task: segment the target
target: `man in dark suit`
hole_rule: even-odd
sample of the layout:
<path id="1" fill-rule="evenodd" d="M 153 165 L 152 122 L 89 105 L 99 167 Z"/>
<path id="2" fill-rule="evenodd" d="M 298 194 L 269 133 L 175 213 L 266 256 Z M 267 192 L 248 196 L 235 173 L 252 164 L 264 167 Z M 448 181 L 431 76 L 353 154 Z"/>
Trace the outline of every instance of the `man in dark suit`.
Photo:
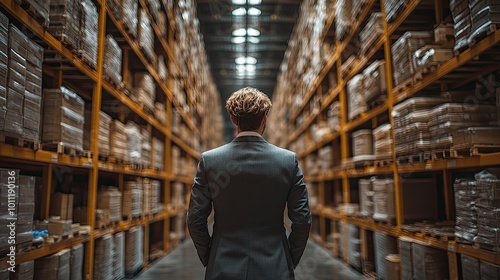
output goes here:
<path id="1" fill-rule="evenodd" d="M 232 142 L 212 150 L 202 153 L 192 188 L 187 221 L 189 231 L 201 261 L 206 268 L 205 279 L 236 280 L 244 279 L 255 280 L 271 280 L 294 279 L 294 271 L 304 251 L 309 235 L 311 220 L 307 191 L 295 153 L 277 147 L 267 142 L 262 136 L 266 126 L 267 116 L 272 103 L 265 94 L 253 88 L 246 87 L 233 93 L 226 102 L 226 108 L 239 133 Z M 284 211 L 286 206 L 288 210 L 288 216 L 292 223 L 290 234 L 287 239 L 284 223 Z M 210 236 L 207 225 L 207 219 L 213 208 L 214 212 L 213 236 Z"/>

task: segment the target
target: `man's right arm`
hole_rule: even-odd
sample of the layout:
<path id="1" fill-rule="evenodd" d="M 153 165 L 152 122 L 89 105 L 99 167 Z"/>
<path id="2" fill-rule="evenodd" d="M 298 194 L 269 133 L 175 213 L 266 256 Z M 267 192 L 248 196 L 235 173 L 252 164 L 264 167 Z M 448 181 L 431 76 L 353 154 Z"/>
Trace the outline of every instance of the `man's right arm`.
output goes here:
<path id="1" fill-rule="evenodd" d="M 194 179 L 194 183 L 192 187 L 188 212 L 187 217 L 188 230 L 195 246 L 199 257 L 203 265 L 207 266 L 209 257 L 211 238 L 208 231 L 207 223 L 207 219 L 212 209 L 212 201 L 210 192 L 208 186 L 205 169 L 203 155 L 202 156 L 200 162 L 199 161 L 197 172 Z"/>
<path id="2" fill-rule="evenodd" d="M 309 208 L 307 188 L 303 180 L 303 174 L 299 166 L 297 157 L 295 155 L 295 162 L 292 186 L 289 194 L 287 203 L 288 207 L 288 215 L 292 223 L 291 229 L 292 230 L 289 236 L 289 242 L 291 255 L 294 268 L 297 266 L 304 251 L 309 235 L 311 224 L 311 213 Z"/>

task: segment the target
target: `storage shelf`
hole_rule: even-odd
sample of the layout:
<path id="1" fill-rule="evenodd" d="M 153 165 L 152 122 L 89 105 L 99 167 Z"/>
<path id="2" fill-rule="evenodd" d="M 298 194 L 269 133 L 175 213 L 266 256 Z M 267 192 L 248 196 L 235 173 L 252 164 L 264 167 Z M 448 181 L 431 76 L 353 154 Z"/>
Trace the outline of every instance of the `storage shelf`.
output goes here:
<path id="1" fill-rule="evenodd" d="M 196 159 L 199 159 L 200 157 L 200 153 L 196 151 L 188 145 L 173 133 L 169 133 L 169 136 L 175 144 L 182 148 L 185 151 L 191 156 Z"/>
<path id="2" fill-rule="evenodd" d="M 15 258 L 15 263 L 18 264 L 34 260 L 59 252 L 60 250 L 67 249 L 72 247 L 89 241 L 90 236 L 80 237 L 81 236 L 73 238 L 66 239 L 56 243 L 46 245 L 42 247 L 25 252 L 20 252 L 16 254 Z M 2 258 L 0 261 L 0 270 L 7 269 L 9 266 L 7 262 L 8 258 Z"/>
<path id="3" fill-rule="evenodd" d="M 164 219 L 168 216 L 164 213 L 160 213 L 155 215 L 147 215 L 147 216 L 131 220 L 132 221 L 126 221 L 122 220 L 116 224 L 111 226 L 104 229 L 96 229 L 92 231 L 92 235 L 94 239 L 100 238 L 108 234 L 114 234 L 114 233 L 126 231 L 133 227 L 138 226 L 144 226 L 150 223 Z"/>
<path id="4" fill-rule="evenodd" d="M 127 166 L 119 165 L 108 162 L 99 161 L 99 170 L 109 172 L 135 176 L 139 177 L 143 177 L 156 179 L 161 180 L 165 180 L 166 176 L 166 173 L 164 172 L 152 170 L 134 170 Z"/>
<path id="5" fill-rule="evenodd" d="M 191 185 L 192 183 L 193 185 L 194 181 L 193 177 L 183 176 L 172 176 L 168 178 L 172 181 L 175 181 L 180 182 Z M 193 175 L 194 177 L 194 174 Z"/>
<path id="6" fill-rule="evenodd" d="M 473 168 L 478 167 L 478 168 L 491 166 L 500 165 L 500 153 L 493 153 L 489 154 L 484 154 L 477 156 L 460 158 L 452 159 L 444 159 L 432 161 L 428 161 L 424 163 L 398 165 L 398 172 L 401 173 L 426 172 L 433 171 Z"/>
<path id="7" fill-rule="evenodd" d="M 381 35 L 376 41 L 374 45 L 370 48 L 370 51 L 366 53 L 367 54 L 363 56 L 358 59 L 358 61 L 355 66 L 351 69 L 343 80 L 345 81 L 349 81 L 350 80 L 364 68 L 368 65 L 366 64 L 371 61 L 373 56 L 382 48 L 387 38 L 383 35 Z"/>
<path id="8" fill-rule="evenodd" d="M 341 135 L 337 132 L 333 132 L 328 134 L 319 141 L 318 142 L 313 144 L 314 145 L 309 145 L 309 146 L 305 151 L 297 153 L 297 158 L 302 158 L 310 154 L 319 149 L 338 138 Z"/>
<path id="9" fill-rule="evenodd" d="M 341 173 L 345 174 L 347 177 L 352 178 L 366 177 L 370 176 L 388 174 L 392 174 L 394 171 L 394 165 L 389 165 L 381 167 L 369 166 L 362 169 L 353 169 L 341 171 Z"/>
<path id="10" fill-rule="evenodd" d="M 343 132 L 348 132 L 361 125 L 369 121 L 375 117 L 379 115 L 380 115 L 388 110 L 388 104 L 389 103 L 385 102 L 384 103 L 373 109 L 369 111 L 361 113 L 362 114 L 355 119 L 347 123 L 343 128 Z"/>

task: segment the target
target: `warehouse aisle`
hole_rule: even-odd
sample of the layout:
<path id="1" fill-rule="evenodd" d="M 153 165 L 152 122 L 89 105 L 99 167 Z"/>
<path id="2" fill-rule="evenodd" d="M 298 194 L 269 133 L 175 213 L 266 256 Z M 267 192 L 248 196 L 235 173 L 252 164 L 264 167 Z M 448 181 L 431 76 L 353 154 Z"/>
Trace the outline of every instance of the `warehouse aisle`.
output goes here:
<path id="1" fill-rule="evenodd" d="M 188 240 L 175 249 L 168 255 L 158 261 L 135 278 L 133 279 L 148 280 L 164 279 L 185 280 L 196 280 L 203 279 L 204 275 L 204 269 L 199 261 L 194 248 L 190 240 Z M 296 271 L 296 280 L 320 280 L 341 279 L 345 280 L 354 279 L 367 279 L 363 275 L 349 267 L 339 260 L 334 258 L 321 247 L 314 242 L 310 241 L 307 246 L 303 257 Z"/>

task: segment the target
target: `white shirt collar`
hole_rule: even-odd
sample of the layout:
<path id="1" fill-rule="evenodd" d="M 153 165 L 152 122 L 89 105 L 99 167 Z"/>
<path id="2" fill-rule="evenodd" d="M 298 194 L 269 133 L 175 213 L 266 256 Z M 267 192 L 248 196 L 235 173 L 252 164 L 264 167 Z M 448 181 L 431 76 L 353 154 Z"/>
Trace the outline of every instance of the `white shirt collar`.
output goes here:
<path id="1" fill-rule="evenodd" d="M 260 134 L 254 131 L 243 131 L 239 133 L 236 137 L 247 136 L 254 136 L 263 137 Z"/>

